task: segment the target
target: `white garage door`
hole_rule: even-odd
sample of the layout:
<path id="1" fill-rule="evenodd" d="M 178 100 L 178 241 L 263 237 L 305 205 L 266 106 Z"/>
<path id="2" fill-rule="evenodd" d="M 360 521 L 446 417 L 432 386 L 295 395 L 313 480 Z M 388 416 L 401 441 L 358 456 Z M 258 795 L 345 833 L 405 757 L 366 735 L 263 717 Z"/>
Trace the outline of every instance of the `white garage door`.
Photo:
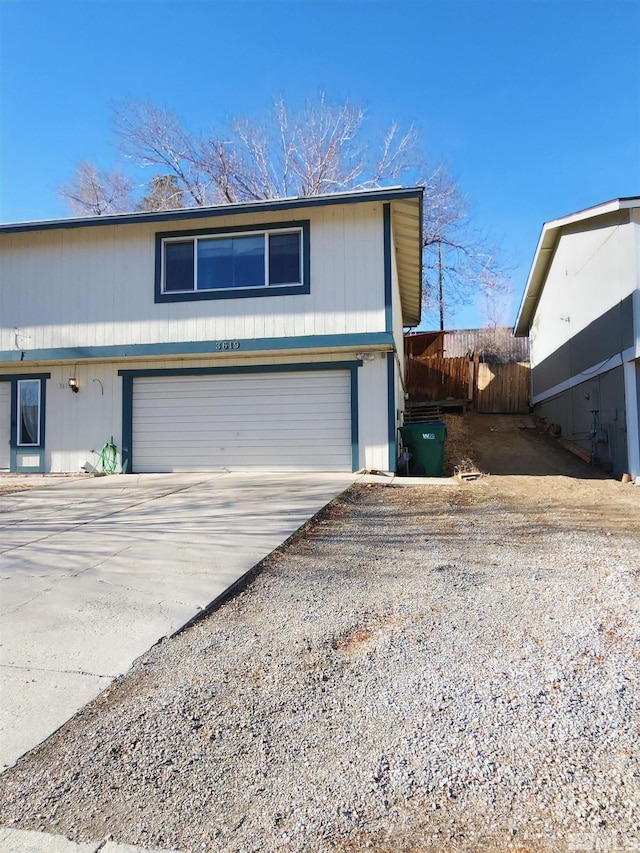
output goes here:
<path id="1" fill-rule="evenodd" d="M 10 466 L 10 429 L 11 395 L 11 383 L 7 382 L 0 382 L 0 470 L 8 470 Z"/>
<path id="2" fill-rule="evenodd" d="M 350 372 L 341 370 L 326 370 L 242 375 L 142 377 L 133 380 L 133 416 L 132 467 L 134 472 L 199 471 L 226 469 L 240 471 L 270 470 L 285 471 L 351 471 L 351 407 Z"/>

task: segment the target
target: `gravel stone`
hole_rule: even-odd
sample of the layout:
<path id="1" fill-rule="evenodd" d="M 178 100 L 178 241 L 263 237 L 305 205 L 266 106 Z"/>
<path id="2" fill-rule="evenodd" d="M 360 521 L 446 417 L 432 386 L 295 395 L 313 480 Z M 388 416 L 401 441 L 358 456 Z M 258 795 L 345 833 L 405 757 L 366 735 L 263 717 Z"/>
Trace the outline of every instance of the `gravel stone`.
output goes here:
<path id="1" fill-rule="evenodd" d="M 628 851 L 640 849 L 640 597 L 640 491 L 609 481 L 557 477 L 545 485 L 528 478 L 487 477 L 455 488 L 355 486 L 266 561 L 250 586 L 215 612 L 147 652 L 134 667 L 53 736 L 0 777 L 0 821 L 9 826 L 60 833 L 80 842 L 112 836 L 114 842 L 187 851 L 386 851 Z"/>

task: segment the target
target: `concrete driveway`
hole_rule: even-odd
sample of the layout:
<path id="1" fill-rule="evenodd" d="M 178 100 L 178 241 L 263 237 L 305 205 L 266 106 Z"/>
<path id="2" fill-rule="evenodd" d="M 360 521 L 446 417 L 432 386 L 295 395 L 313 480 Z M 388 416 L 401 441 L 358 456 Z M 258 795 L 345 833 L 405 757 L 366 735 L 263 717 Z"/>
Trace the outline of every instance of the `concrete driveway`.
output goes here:
<path id="1" fill-rule="evenodd" d="M 0 758 L 3 770 L 46 738 L 162 637 L 173 634 L 356 479 L 354 475 L 292 474 L 216 474 L 123 475 L 94 479 L 63 479 L 42 488 L 0 494 Z"/>

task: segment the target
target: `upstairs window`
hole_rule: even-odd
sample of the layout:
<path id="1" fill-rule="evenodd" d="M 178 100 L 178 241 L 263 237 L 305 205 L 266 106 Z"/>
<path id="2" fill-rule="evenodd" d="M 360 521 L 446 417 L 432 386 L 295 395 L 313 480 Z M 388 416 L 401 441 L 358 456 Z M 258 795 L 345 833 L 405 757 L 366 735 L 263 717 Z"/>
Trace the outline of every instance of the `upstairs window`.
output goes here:
<path id="1" fill-rule="evenodd" d="M 156 301 L 174 301 L 197 298 L 235 298 L 243 296 L 278 295 L 289 293 L 308 293 L 308 223 L 297 223 L 295 227 L 270 227 L 233 233 L 225 229 L 214 233 L 179 233 L 158 235 L 160 269 L 156 271 Z"/>

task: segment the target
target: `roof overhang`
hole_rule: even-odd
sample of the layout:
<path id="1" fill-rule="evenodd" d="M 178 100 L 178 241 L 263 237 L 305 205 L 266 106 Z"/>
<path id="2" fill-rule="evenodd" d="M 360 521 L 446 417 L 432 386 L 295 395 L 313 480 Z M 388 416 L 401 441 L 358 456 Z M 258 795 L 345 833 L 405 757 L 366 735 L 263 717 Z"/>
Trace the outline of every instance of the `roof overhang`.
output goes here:
<path id="1" fill-rule="evenodd" d="M 391 211 L 393 234 L 396 256 L 396 265 L 400 295 L 403 326 L 417 326 L 421 320 L 422 292 L 422 218 L 423 190 L 418 188 L 413 197 L 406 197 L 392 202 Z"/>
<path id="2" fill-rule="evenodd" d="M 390 187 L 313 196 L 285 198 L 156 212 L 129 213 L 99 216 L 0 224 L 0 234 L 63 229 L 94 228 L 125 224 L 182 222 L 223 216 L 302 209 L 335 205 L 379 202 L 390 203 L 391 208 L 403 321 L 404 326 L 419 325 L 421 314 L 422 261 L 422 218 L 423 188 Z"/>
<path id="3" fill-rule="evenodd" d="M 0 224 L 0 233 L 9 233 L 108 226 L 113 225 L 195 220 L 199 219 L 262 212 L 281 211 L 324 206 L 373 202 L 390 202 L 421 197 L 424 190 L 420 187 L 411 188 L 390 187 L 370 190 L 357 190 L 346 192 L 312 196 L 278 198 L 232 204 L 225 204 L 206 207 L 194 207 L 152 212 L 123 213 L 106 215 Z"/>
<path id="4" fill-rule="evenodd" d="M 514 335 L 518 337 L 528 336 L 538 303 L 544 287 L 552 259 L 563 231 L 567 227 L 625 210 L 640 207 L 640 196 L 616 199 L 588 208 L 544 224 L 540 236 L 514 328 Z"/>

